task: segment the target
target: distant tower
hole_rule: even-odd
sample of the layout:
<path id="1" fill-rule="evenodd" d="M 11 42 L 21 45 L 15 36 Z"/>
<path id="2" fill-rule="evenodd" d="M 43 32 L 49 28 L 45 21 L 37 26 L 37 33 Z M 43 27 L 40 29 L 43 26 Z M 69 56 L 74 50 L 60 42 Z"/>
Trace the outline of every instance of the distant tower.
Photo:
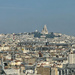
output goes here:
<path id="1" fill-rule="evenodd" d="M 15 41 L 15 33 L 13 33 L 13 41 Z"/>
<path id="2" fill-rule="evenodd" d="M 44 28 L 43 28 L 41 33 L 44 34 L 48 34 L 48 31 L 46 25 L 44 25 Z"/>

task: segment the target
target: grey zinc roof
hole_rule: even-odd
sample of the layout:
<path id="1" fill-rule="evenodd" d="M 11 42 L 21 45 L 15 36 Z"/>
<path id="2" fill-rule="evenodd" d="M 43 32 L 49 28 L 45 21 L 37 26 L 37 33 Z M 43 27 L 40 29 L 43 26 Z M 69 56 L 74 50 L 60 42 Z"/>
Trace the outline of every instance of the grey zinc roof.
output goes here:
<path id="1" fill-rule="evenodd" d="M 55 57 L 51 60 L 58 61 L 67 60 L 67 58 L 66 57 L 58 58 Z"/>
<path id="2" fill-rule="evenodd" d="M 25 70 L 34 70 L 35 69 L 35 65 L 30 66 L 32 65 L 25 65 Z"/>
<path id="3" fill-rule="evenodd" d="M 75 64 L 68 64 L 67 68 L 71 68 L 75 69 Z"/>
<path id="4" fill-rule="evenodd" d="M 38 56 L 37 61 L 42 61 L 40 60 L 45 61 L 46 61 L 46 57 L 39 57 Z"/>

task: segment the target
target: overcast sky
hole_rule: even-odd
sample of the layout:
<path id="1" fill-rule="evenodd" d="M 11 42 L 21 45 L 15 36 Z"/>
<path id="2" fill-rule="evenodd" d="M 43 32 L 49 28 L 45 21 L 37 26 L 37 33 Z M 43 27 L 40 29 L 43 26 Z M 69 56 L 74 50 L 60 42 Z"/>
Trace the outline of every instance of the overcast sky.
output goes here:
<path id="1" fill-rule="evenodd" d="M 27 32 L 32 32 L 36 30 L 36 29 L 40 31 L 41 31 L 44 25 L 46 24 L 49 32 L 57 32 L 66 34 L 71 35 L 75 35 L 75 0 L 0 0 L 0 33 L 12 33 Z"/>

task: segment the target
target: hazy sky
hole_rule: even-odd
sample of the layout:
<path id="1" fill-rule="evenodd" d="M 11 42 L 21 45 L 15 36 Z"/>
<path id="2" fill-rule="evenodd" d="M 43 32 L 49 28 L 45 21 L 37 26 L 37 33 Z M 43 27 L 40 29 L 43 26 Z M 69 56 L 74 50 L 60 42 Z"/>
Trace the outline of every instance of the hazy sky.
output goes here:
<path id="1" fill-rule="evenodd" d="M 0 0 L 0 33 L 11 33 L 15 32 L 13 33 L 26 32 L 32 32 L 36 30 L 36 29 L 40 31 L 41 31 L 44 25 L 46 24 L 49 32 L 58 32 L 71 35 L 75 35 L 75 0 Z"/>

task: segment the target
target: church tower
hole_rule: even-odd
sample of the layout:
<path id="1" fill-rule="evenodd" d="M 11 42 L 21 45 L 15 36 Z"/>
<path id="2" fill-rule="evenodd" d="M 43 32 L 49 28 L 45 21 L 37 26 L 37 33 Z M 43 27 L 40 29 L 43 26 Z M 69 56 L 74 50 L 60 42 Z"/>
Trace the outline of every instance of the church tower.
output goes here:
<path id="1" fill-rule="evenodd" d="M 44 28 L 43 28 L 41 33 L 44 34 L 48 34 L 48 31 L 46 25 L 44 25 Z"/>

